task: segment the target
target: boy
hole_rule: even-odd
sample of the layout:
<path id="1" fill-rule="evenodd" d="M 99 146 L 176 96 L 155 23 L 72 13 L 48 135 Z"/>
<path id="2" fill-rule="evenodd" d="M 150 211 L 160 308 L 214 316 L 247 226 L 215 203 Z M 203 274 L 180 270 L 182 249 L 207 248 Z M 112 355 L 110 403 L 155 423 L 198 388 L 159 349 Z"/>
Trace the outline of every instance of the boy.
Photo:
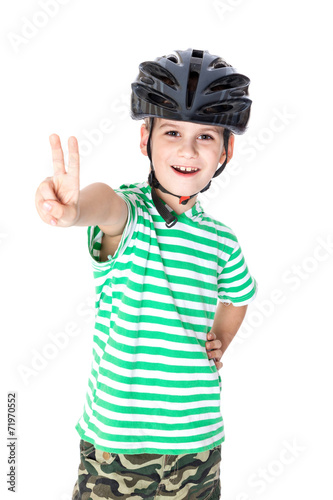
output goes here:
<path id="1" fill-rule="evenodd" d="M 212 178 L 219 174 L 233 155 L 234 133 L 244 133 L 248 121 L 251 103 L 247 96 L 249 80 L 218 57 L 203 51 L 188 49 L 141 64 L 138 78 L 132 85 L 132 118 L 146 120 L 141 129 L 140 151 L 150 159 L 150 173 L 147 182 L 124 185 L 116 190 L 97 182 L 79 192 L 79 155 L 76 138 L 69 138 L 69 165 L 66 173 L 59 136 L 50 136 L 55 176 L 45 179 L 36 192 L 36 208 L 45 222 L 64 227 L 73 225 L 88 226 L 88 240 L 96 287 L 96 316 L 92 366 L 83 414 L 76 427 L 81 439 L 79 477 L 73 492 L 73 500 L 104 499 L 220 499 L 221 444 L 224 440 L 224 428 L 220 408 L 221 379 L 218 371 L 222 366 L 221 357 L 242 323 L 248 304 L 256 295 L 256 282 L 250 275 L 237 240 L 231 229 L 206 214 L 197 198 L 198 193 L 208 189 Z"/>

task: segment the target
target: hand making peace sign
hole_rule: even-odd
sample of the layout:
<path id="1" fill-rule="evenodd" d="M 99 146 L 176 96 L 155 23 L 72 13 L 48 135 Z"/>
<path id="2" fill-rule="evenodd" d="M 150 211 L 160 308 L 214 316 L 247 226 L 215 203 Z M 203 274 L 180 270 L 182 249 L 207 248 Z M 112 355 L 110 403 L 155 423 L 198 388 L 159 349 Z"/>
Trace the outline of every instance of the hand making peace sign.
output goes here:
<path id="1" fill-rule="evenodd" d="M 66 172 L 63 152 L 58 134 L 53 134 L 49 137 L 52 153 L 53 168 L 54 172 L 53 177 L 47 177 L 39 186 L 36 192 L 35 202 L 38 213 L 43 221 L 54 226 L 65 227 L 72 226 L 79 217 L 79 210 L 78 205 L 80 185 L 79 184 L 79 173 L 80 165 L 77 139 L 72 135 L 68 140 L 68 148 L 69 152 L 68 165 L 68 171 Z"/>

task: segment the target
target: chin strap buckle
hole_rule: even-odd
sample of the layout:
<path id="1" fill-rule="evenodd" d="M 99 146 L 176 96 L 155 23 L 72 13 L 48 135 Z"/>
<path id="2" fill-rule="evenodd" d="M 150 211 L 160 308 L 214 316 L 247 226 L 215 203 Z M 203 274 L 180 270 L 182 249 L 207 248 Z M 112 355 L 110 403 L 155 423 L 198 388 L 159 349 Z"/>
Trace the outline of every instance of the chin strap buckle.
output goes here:
<path id="1" fill-rule="evenodd" d="M 181 196 L 179 200 L 179 204 L 186 205 L 186 204 L 191 197 L 192 196 Z"/>
<path id="2" fill-rule="evenodd" d="M 177 217 L 174 216 L 174 219 L 170 222 L 165 222 L 166 227 L 169 228 L 173 227 L 178 221 Z"/>

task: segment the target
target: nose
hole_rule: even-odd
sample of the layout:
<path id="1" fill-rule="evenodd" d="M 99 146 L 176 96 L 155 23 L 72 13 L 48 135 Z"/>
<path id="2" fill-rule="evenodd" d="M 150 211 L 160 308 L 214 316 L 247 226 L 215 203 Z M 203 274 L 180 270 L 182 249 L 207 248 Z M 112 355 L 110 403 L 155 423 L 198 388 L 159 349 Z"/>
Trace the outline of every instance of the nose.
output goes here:
<path id="1" fill-rule="evenodd" d="M 183 138 L 183 139 L 179 145 L 179 149 L 178 150 L 179 156 L 189 159 L 192 158 L 196 158 L 198 155 L 195 140 L 194 140 L 190 138 L 186 139 L 187 138 Z"/>

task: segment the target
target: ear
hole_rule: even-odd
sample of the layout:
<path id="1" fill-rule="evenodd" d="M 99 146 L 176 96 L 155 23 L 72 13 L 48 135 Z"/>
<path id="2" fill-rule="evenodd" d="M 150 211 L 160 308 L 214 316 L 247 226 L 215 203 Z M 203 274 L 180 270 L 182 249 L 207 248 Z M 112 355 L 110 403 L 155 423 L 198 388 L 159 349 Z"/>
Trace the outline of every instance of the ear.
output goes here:
<path id="1" fill-rule="evenodd" d="M 233 155 L 234 145 L 234 134 L 232 133 L 230 133 L 228 145 L 228 156 L 227 163 L 230 161 Z M 225 146 L 224 148 L 223 146 L 223 152 L 219 161 L 222 165 L 224 163 L 226 156 Z"/>
<path id="2" fill-rule="evenodd" d="M 149 136 L 149 132 L 145 124 L 143 124 L 141 125 L 140 134 L 141 132 L 140 148 L 143 155 L 148 156 L 147 149 L 147 144 Z"/>

